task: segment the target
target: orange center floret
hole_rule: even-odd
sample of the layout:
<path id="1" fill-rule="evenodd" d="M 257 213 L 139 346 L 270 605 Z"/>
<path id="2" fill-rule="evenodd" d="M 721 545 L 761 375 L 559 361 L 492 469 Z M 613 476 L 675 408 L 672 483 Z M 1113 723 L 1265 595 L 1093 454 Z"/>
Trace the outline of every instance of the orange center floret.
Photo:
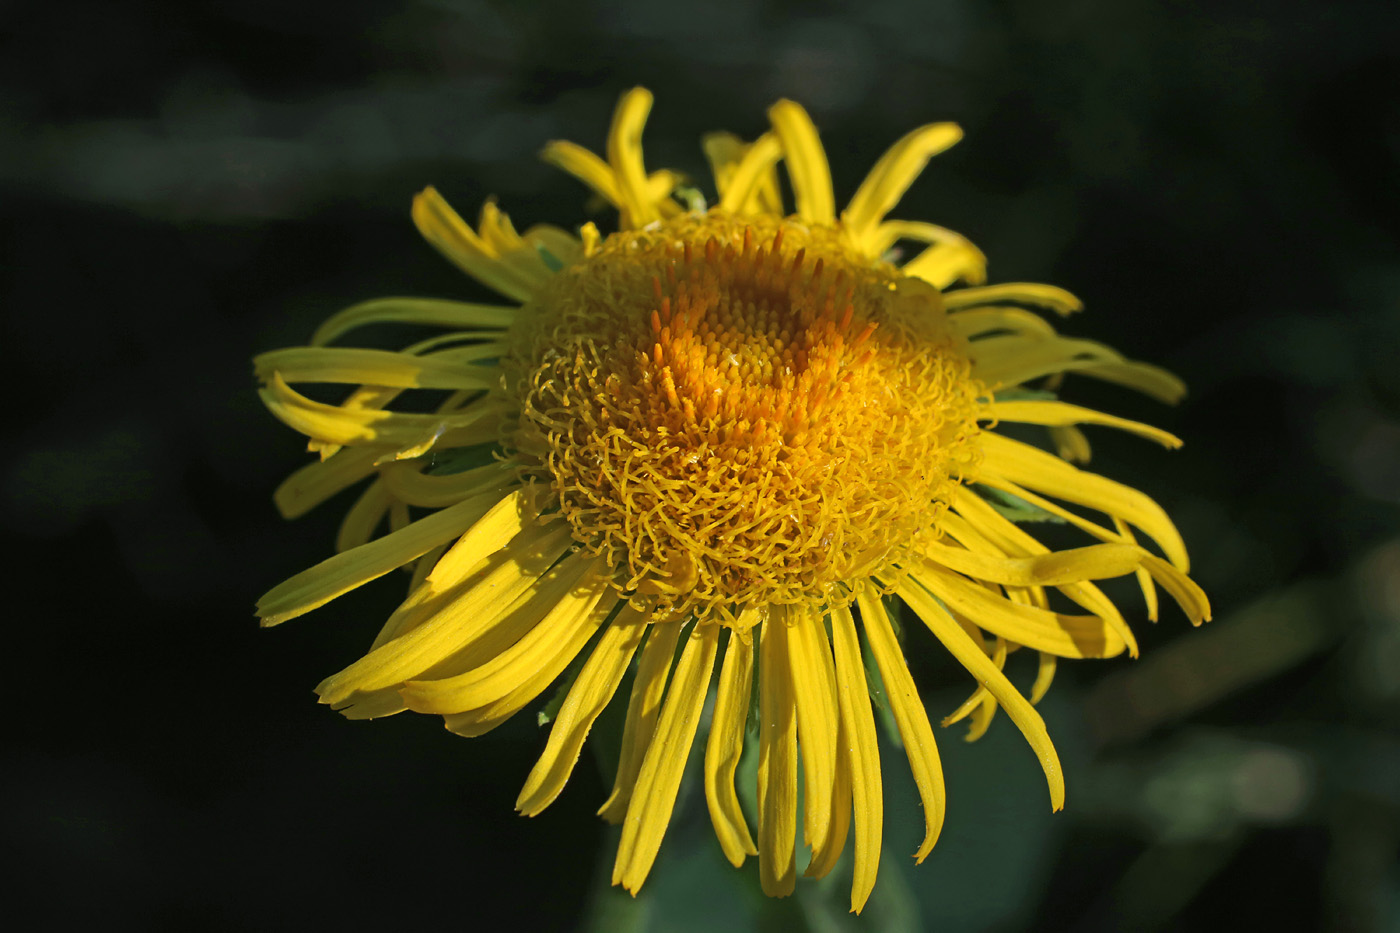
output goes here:
<path id="1" fill-rule="evenodd" d="M 606 240 L 594 255 L 565 270 L 522 315 L 510 368 L 523 413 L 512 443 L 550 486 L 581 545 L 608 558 L 618 587 L 712 621 L 730 623 L 748 605 L 844 598 L 847 583 L 878 571 L 888 572 L 932 530 L 949 488 L 972 465 L 975 386 L 950 335 L 936 290 L 847 250 L 834 232 L 771 219 L 738 219 L 712 214 L 686 216 L 649 230 L 622 232 Z"/>

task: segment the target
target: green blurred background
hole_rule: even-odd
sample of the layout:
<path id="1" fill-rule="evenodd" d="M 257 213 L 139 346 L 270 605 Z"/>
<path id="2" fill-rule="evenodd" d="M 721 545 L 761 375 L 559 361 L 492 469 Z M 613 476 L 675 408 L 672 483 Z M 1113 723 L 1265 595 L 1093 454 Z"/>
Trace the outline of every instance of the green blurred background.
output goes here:
<path id="1" fill-rule="evenodd" d="M 894 929 L 1009 930 L 1400 929 L 1400 247 L 1400 6 L 1390 3 L 873 0 L 865 4 L 629 1 L 301 3 L 6 3 L 0 11 L 0 196 L 8 425 L 0 440 L 0 525 L 7 538 L 9 713 L 0 772 L 0 828 L 18 859 L 3 880 L 7 915 L 43 917 L 43 928 L 260 929 L 414 927 L 685 931 Z M 320 318 L 352 301 L 390 293 L 485 298 L 418 240 L 406 214 L 411 194 L 431 182 L 466 214 L 491 195 L 521 224 L 590 220 L 580 186 L 537 162 L 542 142 L 565 137 L 598 149 L 618 93 L 638 83 L 657 92 L 646 153 L 707 183 L 697 138 L 712 128 L 756 135 L 776 97 L 803 101 L 824 133 L 840 200 L 890 142 L 919 122 L 958 120 L 968 138 L 932 164 L 897 213 L 959 229 L 987 251 L 992 281 L 1052 281 L 1080 294 L 1088 309 L 1062 328 L 1176 370 L 1193 391 L 1174 411 L 1088 381 L 1070 382 L 1070 400 L 1163 425 L 1188 442 L 1175 454 L 1098 430 L 1094 467 L 1152 493 L 1179 521 L 1217 620 L 1194 632 L 1173 608 L 1141 632 L 1143 659 L 1064 665 L 1043 710 L 1068 772 L 1068 809 L 1053 817 L 1035 759 L 1003 716 L 975 746 L 942 732 L 950 811 L 941 844 L 921 868 L 911 862 L 922 819 L 900 750 L 886 747 L 888 851 L 876 897 L 860 922 L 844 913 L 849 865 L 785 902 L 763 902 L 752 875 L 724 864 L 691 781 L 643 897 L 634 902 L 603 887 L 614 838 L 594 817 L 605 783 L 588 757 L 550 811 L 526 821 L 511 806 L 544 736 L 527 715 L 484 739 L 459 740 L 426 716 L 351 724 L 315 704 L 309 687 L 362 652 L 402 590 L 393 577 L 272 632 L 257 630 L 250 609 L 261 591 L 329 553 L 343 499 L 290 526 L 275 516 L 269 493 L 303 459 L 302 442 L 260 410 L 247 362 L 254 352 L 304 341 Z M 933 716 L 951 711 L 972 686 L 931 639 L 910 635 L 915 674 Z"/>

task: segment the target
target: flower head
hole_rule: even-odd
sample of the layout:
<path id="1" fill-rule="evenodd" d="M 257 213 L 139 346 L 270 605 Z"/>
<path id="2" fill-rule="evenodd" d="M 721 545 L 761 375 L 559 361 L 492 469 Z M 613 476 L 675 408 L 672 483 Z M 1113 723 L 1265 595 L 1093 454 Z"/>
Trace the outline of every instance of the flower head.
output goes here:
<path id="1" fill-rule="evenodd" d="M 1079 301 L 1054 286 L 984 284 L 984 257 L 968 240 L 937 225 L 885 219 L 928 160 L 961 136 L 951 123 L 920 127 L 890 148 L 838 217 L 825 156 L 808 114 L 787 100 L 770 109 L 772 129 L 749 144 L 723 133 L 704 140 L 720 197 L 713 209 L 677 201 L 678 174 L 645 171 L 640 139 L 652 96 L 641 88 L 622 96 L 603 159 L 572 143 L 552 142 L 543 154 L 618 208 L 617 233 L 538 226 L 521 233 L 489 202 L 473 230 L 430 187 L 414 200 L 413 217 L 423 235 L 455 264 L 517 306 L 391 297 L 354 306 L 328 319 L 306 347 L 274 351 L 256 359 L 264 402 L 321 456 L 282 484 L 275 501 L 292 518 L 349 486 L 369 480 L 342 526 L 338 554 L 267 593 L 257 608 L 266 625 L 293 618 L 400 566 L 413 571 L 408 595 L 362 658 L 317 687 L 322 700 L 358 720 L 410 710 L 441 715 L 453 733 L 482 735 L 533 701 L 578 658 L 581 663 L 516 806 L 534 816 L 562 791 L 592 725 L 635 664 L 616 783 L 600 814 L 624 825 L 612 881 L 636 892 L 654 863 L 717 668 L 716 702 L 704 754 L 705 793 L 719 843 L 734 865 L 758 854 L 764 890 L 782 896 L 795 885 L 799 755 L 805 792 L 801 820 L 811 876 L 828 873 L 854 834 L 853 910 L 862 907 L 876 879 L 883 815 L 880 765 L 866 669 L 878 670 L 925 807 L 924 858 L 942 827 L 944 791 L 936 744 L 888 612 L 902 601 L 981 685 L 944 723 L 970 718 L 975 739 L 1002 708 L 1035 749 L 1057 810 L 1065 794 L 1057 757 L 1034 703 L 1046 692 L 1059 657 L 1108 657 L 1137 647 L 1120 611 L 1091 581 L 1136 573 L 1153 619 L 1159 584 L 1197 624 L 1210 616 L 1174 525 L 1148 496 L 1070 464 L 1089 455 L 1079 424 L 1113 425 L 1174 448 L 1179 442 L 1164 431 L 1058 401 L 1051 391 L 1071 372 L 1121 384 L 1173 402 L 1183 390 L 1174 376 L 1089 341 L 1064 339 L 1027 306 L 1069 314 Z M 428 325 L 443 332 L 397 352 L 327 346 L 356 327 L 388 322 Z M 1099 543 L 1054 552 L 1008 517 L 1007 502 L 1071 524 Z M 734 784 L 746 740 L 758 750 L 756 842 Z M 1009 651 L 1037 650 L 1040 670 L 1027 699 L 1001 672 Z M 1061 457 L 993 432 L 997 421 L 1048 426 Z M 316 402 L 290 387 L 299 381 L 356 385 L 339 405 Z M 399 404 L 407 389 L 437 390 L 431 411 Z M 776 171 L 784 164 L 797 210 L 785 215 Z M 891 248 L 906 240 L 926 247 L 901 265 Z M 1139 546 L 1133 528 L 1154 541 L 1162 558 Z M 755 680 L 759 722 L 748 723 Z"/>

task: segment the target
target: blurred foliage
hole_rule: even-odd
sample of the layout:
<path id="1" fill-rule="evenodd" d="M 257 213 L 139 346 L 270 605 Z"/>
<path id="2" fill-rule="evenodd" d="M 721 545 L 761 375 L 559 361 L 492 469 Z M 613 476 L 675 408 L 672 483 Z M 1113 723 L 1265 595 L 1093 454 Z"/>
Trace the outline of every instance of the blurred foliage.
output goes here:
<path id="1" fill-rule="evenodd" d="M 14 914 L 41 908 L 51 929 L 90 923 L 203 930 L 473 922 L 492 916 L 526 929 L 670 930 L 1400 928 L 1400 306 L 1400 8 L 1393 3 L 879 0 L 857 5 L 721 0 L 702 9 L 647 0 L 521 3 L 427 0 L 397 4 L 91 2 L 7 6 L 0 58 L 5 370 L 13 406 L 0 460 L 0 523 L 11 542 L 13 695 L 25 701 L 6 729 L 0 825 L 26 858 L 10 876 Z M 898 748 L 884 747 L 888 841 L 875 901 L 858 921 L 842 907 L 850 867 L 780 903 L 759 898 L 752 870 L 729 870 L 712 839 L 694 780 L 639 900 L 605 888 L 614 841 L 593 816 L 605 781 L 583 766 L 552 810 L 529 822 L 510 813 L 515 794 L 543 740 L 532 716 L 468 743 L 409 716 L 363 728 L 315 707 L 308 687 L 359 653 L 403 585 L 390 580 L 273 633 L 257 633 L 246 609 L 268 585 L 319 559 L 333 537 L 338 502 L 292 526 L 277 520 L 268 493 L 300 457 L 299 444 L 257 406 L 246 362 L 256 351 L 302 341 L 328 312 L 370 295 L 482 296 L 417 241 L 405 209 L 412 192 L 432 182 L 464 210 L 492 195 L 521 223 L 588 220 L 582 191 L 534 158 L 550 137 L 599 146 L 617 93 L 640 82 L 658 95 L 646 151 L 709 189 L 697 137 L 716 127 L 753 135 L 777 96 L 802 100 L 821 125 L 839 192 L 850 193 L 883 147 L 919 122 L 957 119 L 968 139 L 934 162 L 899 211 L 965 232 L 989 254 L 993 280 L 1050 280 L 1082 295 L 1088 309 L 1065 328 L 1176 370 L 1193 394 L 1170 412 L 1108 387 L 1069 381 L 1067 399 L 1166 426 L 1188 443 L 1170 455 L 1133 439 L 1094 433 L 1095 466 L 1156 496 L 1179 521 L 1217 620 L 1192 632 L 1172 613 L 1141 632 L 1142 660 L 1063 665 L 1044 710 L 1068 771 L 1068 809 L 1052 817 L 1032 756 L 1004 720 L 973 746 L 942 732 L 950 811 L 942 841 L 923 867 L 911 865 L 922 816 Z M 935 717 L 954 708 L 971 685 L 913 625 L 907 630 L 917 680 Z"/>

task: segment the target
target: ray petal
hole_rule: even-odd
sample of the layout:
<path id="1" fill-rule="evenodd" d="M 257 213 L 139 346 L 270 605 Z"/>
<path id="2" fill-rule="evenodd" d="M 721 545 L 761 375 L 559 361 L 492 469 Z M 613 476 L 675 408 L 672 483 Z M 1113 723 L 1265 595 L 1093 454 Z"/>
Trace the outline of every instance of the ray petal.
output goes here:
<path id="1" fill-rule="evenodd" d="M 906 579 L 897 592 L 932 632 L 977 681 L 985 685 L 1025 737 L 1035 752 L 1047 778 L 1053 810 L 1059 811 L 1064 806 L 1064 784 L 1061 766 L 1042 719 L 1033 707 L 1016 689 L 988 656 L 928 592 L 911 580 Z"/>

